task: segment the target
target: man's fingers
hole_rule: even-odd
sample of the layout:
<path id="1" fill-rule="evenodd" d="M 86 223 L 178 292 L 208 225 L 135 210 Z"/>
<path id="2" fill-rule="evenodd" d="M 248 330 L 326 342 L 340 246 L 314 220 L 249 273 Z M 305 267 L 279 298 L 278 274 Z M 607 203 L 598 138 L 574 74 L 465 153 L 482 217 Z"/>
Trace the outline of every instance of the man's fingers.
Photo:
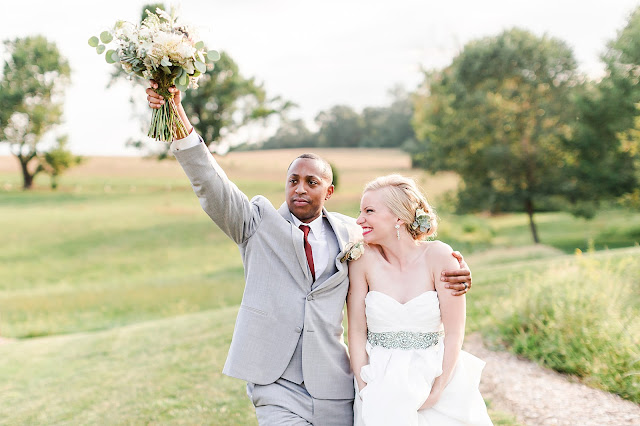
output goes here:
<path id="1" fill-rule="evenodd" d="M 472 272 L 467 269 L 454 269 L 456 270 L 448 271 L 442 271 L 441 279 L 445 277 L 449 278 L 461 277 L 464 279 L 463 280 L 470 276 Z M 444 279 L 441 281 L 449 281 L 448 279 Z"/>
<path id="2" fill-rule="evenodd" d="M 446 284 L 445 283 L 445 288 L 450 289 L 457 290 L 455 291 L 467 290 L 469 287 L 468 283 L 465 287 L 465 283 L 460 282 L 454 283 L 456 282 L 451 282 Z"/>
<path id="3" fill-rule="evenodd" d="M 445 288 L 453 290 L 451 294 L 454 296 L 457 296 L 462 295 L 467 293 L 470 287 L 471 286 L 466 286 L 463 284 L 447 284 L 446 283 Z"/>

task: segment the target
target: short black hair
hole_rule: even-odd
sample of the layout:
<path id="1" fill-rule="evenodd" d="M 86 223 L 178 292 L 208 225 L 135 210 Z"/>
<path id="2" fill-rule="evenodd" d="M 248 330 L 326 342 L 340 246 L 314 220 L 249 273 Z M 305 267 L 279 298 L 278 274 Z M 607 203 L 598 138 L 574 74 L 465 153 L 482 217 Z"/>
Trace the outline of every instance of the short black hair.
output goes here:
<path id="1" fill-rule="evenodd" d="M 333 185 L 333 172 L 330 163 L 318 155 L 313 153 L 303 153 L 297 157 L 292 161 L 288 167 L 287 171 L 290 169 L 292 164 L 298 159 L 310 159 L 315 160 L 321 162 L 323 166 L 322 171 L 323 178 L 327 179 Z"/>

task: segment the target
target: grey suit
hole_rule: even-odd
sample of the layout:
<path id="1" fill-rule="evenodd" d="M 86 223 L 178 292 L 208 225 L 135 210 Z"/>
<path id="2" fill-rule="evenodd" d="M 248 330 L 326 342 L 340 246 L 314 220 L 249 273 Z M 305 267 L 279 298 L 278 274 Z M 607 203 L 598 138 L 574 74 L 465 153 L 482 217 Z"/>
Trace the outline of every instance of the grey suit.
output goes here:
<path id="1" fill-rule="evenodd" d="M 203 144 L 174 153 L 187 174 L 204 210 L 221 229 L 238 244 L 244 264 L 246 285 L 224 371 L 227 375 L 260 385 L 271 384 L 292 371 L 295 352 L 300 358 L 304 385 L 311 397 L 324 400 L 354 398 L 353 380 L 346 348 L 343 339 L 343 308 L 348 288 L 347 264 L 340 262 L 341 251 L 347 243 L 361 236 L 361 231 L 352 218 L 336 213 L 322 212 L 335 236 L 336 252 L 331 254 L 327 270 L 334 273 L 320 277 L 313 283 L 304 252 L 303 233 L 292 224 L 292 218 L 285 202 L 277 211 L 265 197 L 257 196 L 250 200 L 231 182 Z"/>

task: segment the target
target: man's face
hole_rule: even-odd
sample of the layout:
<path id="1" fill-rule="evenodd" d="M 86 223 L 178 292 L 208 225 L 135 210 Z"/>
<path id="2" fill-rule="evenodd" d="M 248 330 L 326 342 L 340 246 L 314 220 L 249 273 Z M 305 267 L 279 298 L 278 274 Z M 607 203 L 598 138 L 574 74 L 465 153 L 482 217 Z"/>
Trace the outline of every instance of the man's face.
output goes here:
<path id="1" fill-rule="evenodd" d="M 325 176 L 323 172 L 323 163 L 314 159 L 302 158 L 298 158 L 293 162 L 288 170 L 286 188 L 286 198 L 289 209 L 301 222 L 308 223 L 320 216 L 324 205 L 324 202 L 330 198 L 333 192 L 334 188 Z"/>

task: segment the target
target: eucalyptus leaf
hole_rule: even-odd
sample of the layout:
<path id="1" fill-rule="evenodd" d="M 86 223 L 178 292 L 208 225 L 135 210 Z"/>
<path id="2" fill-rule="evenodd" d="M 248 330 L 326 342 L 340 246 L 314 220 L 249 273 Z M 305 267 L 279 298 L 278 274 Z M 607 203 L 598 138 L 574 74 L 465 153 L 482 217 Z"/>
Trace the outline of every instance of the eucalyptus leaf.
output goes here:
<path id="1" fill-rule="evenodd" d="M 105 55 L 105 59 L 107 63 L 112 64 L 116 62 L 112 57 L 113 53 L 117 53 L 116 52 L 115 50 L 108 50 Z"/>
<path id="2" fill-rule="evenodd" d="M 187 85 L 188 83 L 188 77 L 187 73 L 183 73 L 178 81 L 178 83 L 181 85 Z"/>
<path id="3" fill-rule="evenodd" d="M 202 73 L 206 72 L 206 65 L 203 63 L 199 61 L 195 61 L 195 68 Z"/>
<path id="4" fill-rule="evenodd" d="M 186 91 L 188 87 L 188 84 L 183 84 L 185 85 L 179 84 L 175 86 L 182 92 Z"/>
<path id="5" fill-rule="evenodd" d="M 199 41 L 195 44 L 195 48 L 199 50 L 204 48 L 205 46 L 204 42 L 203 41 Z"/>
<path id="6" fill-rule="evenodd" d="M 162 66 L 162 70 L 163 70 L 166 75 L 167 73 L 167 75 L 171 73 L 171 70 L 166 66 Z"/>
<path id="7" fill-rule="evenodd" d="M 168 58 L 164 57 L 163 57 L 160 63 L 164 66 L 171 66 L 172 64 Z"/>
<path id="8" fill-rule="evenodd" d="M 111 42 L 113 40 L 113 36 L 107 31 L 103 31 L 100 35 L 100 39 L 102 42 L 103 43 L 107 44 Z"/>
<path id="9" fill-rule="evenodd" d="M 216 61 L 220 59 L 220 53 L 214 50 L 211 50 L 207 52 L 207 56 L 210 61 Z"/>
<path id="10" fill-rule="evenodd" d="M 185 73 L 184 69 L 181 66 L 178 70 L 178 73 L 175 78 L 176 81 L 181 77 L 183 73 Z"/>
<path id="11" fill-rule="evenodd" d="M 105 45 L 101 44 L 97 46 L 96 49 L 97 54 L 101 54 L 105 51 L 106 47 Z"/>
<path id="12" fill-rule="evenodd" d="M 111 55 L 112 60 L 115 62 L 119 62 L 120 60 L 120 58 L 117 51 L 114 50 L 112 54 Z"/>
<path id="13" fill-rule="evenodd" d="M 200 71 L 196 70 L 193 74 L 192 77 L 199 77 L 202 73 Z"/>
<path id="14" fill-rule="evenodd" d="M 94 36 L 93 36 L 88 40 L 88 44 L 92 47 L 94 48 L 98 46 L 100 41 L 99 41 L 98 37 Z"/>

